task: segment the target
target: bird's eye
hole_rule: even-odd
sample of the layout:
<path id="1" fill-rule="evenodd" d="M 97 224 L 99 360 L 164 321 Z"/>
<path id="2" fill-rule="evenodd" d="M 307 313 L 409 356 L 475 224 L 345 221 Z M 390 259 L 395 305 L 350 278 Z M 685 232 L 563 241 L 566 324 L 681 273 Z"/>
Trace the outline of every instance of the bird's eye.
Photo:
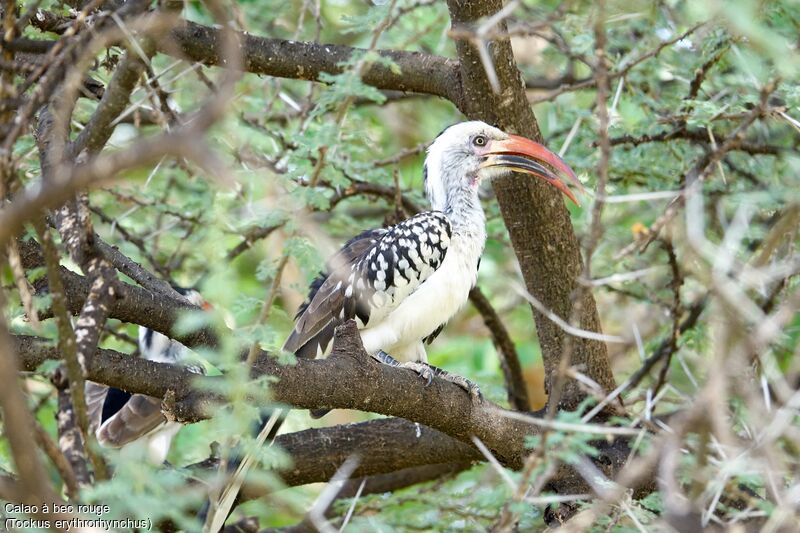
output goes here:
<path id="1" fill-rule="evenodd" d="M 480 147 L 486 146 L 487 142 L 487 138 L 482 135 L 478 135 L 473 138 L 473 145 Z"/>

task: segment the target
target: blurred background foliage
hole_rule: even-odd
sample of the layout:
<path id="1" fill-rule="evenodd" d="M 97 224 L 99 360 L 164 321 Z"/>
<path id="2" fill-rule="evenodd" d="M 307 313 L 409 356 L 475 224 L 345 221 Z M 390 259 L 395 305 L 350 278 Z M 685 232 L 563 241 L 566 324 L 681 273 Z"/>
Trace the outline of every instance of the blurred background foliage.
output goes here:
<path id="1" fill-rule="evenodd" d="M 243 376 L 235 371 L 239 347 L 251 341 L 278 352 L 310 282 L 336 247 L 361 230 L 394 222 L 409 215 L 395 200 L 402 194 L 425 209 L 421 175 L 424 145 L 446 126 L 463 119 L 451 103 L 435 97 L 380 92 L 359 82 L 358 62 L 375 58 L 351 58 L 353 68 L 320 84 L 247 75 L 239 81 L 225 119 L 213 129 L 213 143 L 226 159 L 229 176 L 206 176 L 190 165 L 170 160 L 126 176 L 119 183 L 90 195 L 99 235 L 164 278 L 181 286 L 196 286 L 215 307 L 210 321 L 232 330 L 217 353 L 200 352 L 209 369 L 232 371 L 231 387 L 241 386 Z M 746 264 L 780 215 L 798 203 L 800 92 L 798 87 L 800 4 L 792 0 L 701 1 L 610 1 L 607 12 L 608 56 L 611 78 L 610 135 L 613 145 L 608 196 L 680 190 L 687 171 L 734 130 L 760 100 L 760 89 L 773 80 L 778 84 L 768 99 L 774 111 L 747 131 L 748 149 L 727 154 L 704 183 L 706 236 L 718 245 L 743 207 L 749 219 L 734 255 Z M 594 2 L 520 1 L 508 20 L 517 61 L 530 86 L 529 95 L 548 146 L 562 154 L 589 189 L 594 187 L 598 160 L 596 98 L 593 87 L 555 94 L 559 86 L 592 77 Z M 600 284 L 595 291 L 605 332 L 641 341 L 610 346 L 617 381 L 621 383 L 670 333 L 675 302 L 668 255 L 659 243 L 621 257 L 619 252 L 639 240 L 666 210 L 668 198 L 607 203 L 603 215 L 604 233 L 592 262 L 594 278 L 639 271 L 634 278 Z M 455 57 L 447 6 L 442 2 L 415 0 L 368 3 L 362 0 L 291 1 L 245 0 L 235 3 L 237 26 L 255 35 L 358 46 L 410 50 Z M 512 492 L 491 466 L 479 465 L 456 476 L 387 494 L 361 497 L 347 531 L 475 531 L 493 524 Z M 543 406 L 540 354 L 529 306 L 519 292 L 520 274 L 498 209 L 488 188 L 484 194 L 490 234 L 478 281 L 505 322 L 520 354 L 534 402 Z M 180 511 L 200 501 L 176 472 L 147 466 L 135 450 L 111 455 L 117 476 L 93 489 L 92 498 L 110 504 L 114 513 L 185 520 Z M 431 363 L 477 381 L 491 400 L 506 402 L 496 351 L 479 315 L 469 306 L 452 321 L 429 350 Z M 703 379 L 713 345 L 707 318 L 682 335 L 656 412 L 668 412 L 681 405 Z M 184 427 L 174 444 L 168 460 L 179 467 L 208 457 L 210 442 L 245 432 L 256 411 L 240 404 L 235 414 Z M 176 113 L 193 110 L 219 73 L 157 54 L 152 66 Z M 320 489 L 316 485 L 278 491 L 241 507 L 236 514 L 259 515 L 264 526 L 284 526 L 300 520 Z M 131 109 L 109 143 L 109 148 L 124 146 L 140 132 L 160 131 L 162 124 L 149 123 L 151 96 L 140 87 L 133 92 Z M 700 300 L 708 289 L 703 261 L 675 239 L 681 274 L 681 306 Z M 41 425 L 55 433 L 55 399 L 46 380 L 32 377 L 28 385 Z M 631 505 L 631 516 L 615 517 L 615 532 L 648 528 L 659 507 L 657 495 Z M 133 353 L 137 327 L 112 321 L 102 345 Z M 800 318 L 796 317 L 773 353 L 780 367 L 787 371 L 797 351 Z M 373 415 L 337 411 L 319 422 L 294 412 L 284 430 L 365 419 Z M 656 376 L 626 394 L 626 404 L 634 414 L 650 413 L 648 390 Z M 592 197 L 586 194 L 581 207 L 569 206 L 575 228 L 583 239 L 590 221 Z M 257 315 L 280 268 L 282 288 L 265 324 L 257 324 Z M 112 48 L 100 55 L 92 75 L 105 83 L 122 51 Z M 32 182 L 40 173 L 31 136 L 16 145 L 17 152 L 28 154 L 25 178 Z M 541 505 L 521 507 L 521 531 L 543 528 Z M 185 2 L 183 16 L 208 25 L 214 22 L 200 1 Z M 229 255 L 250 232 L 278 228 L 233 258 Z M 31 332 L 17 300 L 8 304 L 15 333 Z M 97 103 L 82 98 L 74 117 L 75 133 Z M 348 193 L 355 184 L 376 184 L 390 192 L 385 196 Z M 748 289 L 755 299 L 767 299 L 774 286 Z M 0 439 L 0 467 L 10 469 L 8 449 Z M 45 0 L 41 7 L 68 15 L 67 6 Z M 189 316 L 182 325 L 196 328 L 208 316 Z M 268 450 L 269 461 L 286 461 L 277 450 Z M 45 322 L 43 335 L 56 337 L 54 326 Z M 797 279 L 791 276 L 782 289 L 797 288 Z M 613 524 L 610 517 L 595 526 L 601 531 Z M 564 452 L 585 443 L 563 442 Z M 280 484 L 276 477 L 263 473 L 267 483 Z M 29 28 L 29 37 L 42 38 L 42 34 Z M 699 91 L 691 87 L 702 76 Z"/>

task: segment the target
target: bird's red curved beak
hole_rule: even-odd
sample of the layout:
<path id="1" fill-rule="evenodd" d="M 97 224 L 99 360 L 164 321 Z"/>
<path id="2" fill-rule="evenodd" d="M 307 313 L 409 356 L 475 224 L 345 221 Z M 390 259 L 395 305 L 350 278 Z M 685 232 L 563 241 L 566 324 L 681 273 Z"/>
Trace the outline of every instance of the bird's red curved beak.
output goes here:
<path id="1" fill-rule="evenodd" d="M 573 171 L 559 156 L 540 144 L 523 137 L 511 134 L 508 139 L 500 141 L 491 141 L 485 153 L 485 160 L 481 163 L 480 168 L 495 167 L 502 167 L 541 178 L 553 185 L 568 197 L 575 205 L 580 205 L 576 197 L 563 181 L 559 177 L 559 173 L 564 175 L 576 185 L 581 191 L 585 190 Z"/>

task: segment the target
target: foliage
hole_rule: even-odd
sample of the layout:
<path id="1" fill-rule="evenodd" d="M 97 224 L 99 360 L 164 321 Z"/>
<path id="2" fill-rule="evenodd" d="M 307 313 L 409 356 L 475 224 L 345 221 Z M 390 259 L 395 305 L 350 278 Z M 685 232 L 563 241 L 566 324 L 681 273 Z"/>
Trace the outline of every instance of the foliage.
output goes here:
<path id="1" fill-rule="evenodd" d="M 797 387 L 797 229 L 800 109 L 797 43 L 800 9 L 793 1 L 608 2 L 606 22 L 611 154 L 599 245 L 591 258 L 596 297 L 606 333 L 623 336 L 626 343 L 610 346 L 617 382 L 622 383 L 672 338 L 665 362 L 623 394 L 629 424 L 659 430 L 660 417 L 691 406 L 712 376 L 744 348 L 739 344 L 778 308 L 791 315 L 771 342 L 753 344 L 735 361 L 740 377 L 728 376 L 721 411 L 728 437 L 770 448 L 757 460 L 739 460 L 714 440 L 713 418 L 688 429 L 676 482 L 710 511 L 702 519 L 729 521 L 745 508 L 771 516 L 776 507 L 764 472 L 773 473 L 781 495 L 797 488 L 796 404 L 785 397 Z M 240 78 L 224 116 L 208 134 L 210 149 L 221 155 L 227 175 L 212 176 L 189 159 L 165 158 L 156 165 L 125 172 L 116 182 L 90 193 L 97 235 L 172 284 L 198 287 L 214 311 L 184 315 L 179 330 L 192 331 L 208 324 L 227 331 L 218 350 L 197 350 L 209 373 L 227 372 L 227 393 L 237 399 L 226 414 L 183 428 L 170 451 L 169 462 L 181 467 L 207 458 L 211 441 L 227 446 L 232 436 L 246 434 L 260 412 L 244 399 L 249 390 L 239 351 L 253 343 L 278 352 L 309 284 L 338 245 L 361 230 L 392 223 L 410 214 L 397 199 L 425 206 L 422 188 L 423 146 L 444 127 L 464 118 L 450 102 L 430 96 L 381 91 L 361 81 L 365 70 L 378 63 L 397 72 L 397 64 L 371 50 L 346 60 L 343 73 L 320 75 L 320 83 L 247 74 Z M 566 159 L 590 191 L 597 185 L 600 158 L 595 84 L 578 85 L 594 77 L 597 7 L 591 2 L 523 1 L 507 17 L 515 53 L 546 142 Z M 237 28 L 273 38 L 411 51 L 456 57 L 445 3 L 407 0 L 372 6 L 360 1 L 315 2 L 251 0 L 232 6 Z M 514 491 L 490 464 L 480 464 L 455 475 L 389 493 L 336 502 L 331 522 L 340 523 L 352 502 L 355 511 L 346 531 L 488 531 L 510 501 L 521 531 L 544 528 L 544 506 L 514 503 Z M 141 459 L 105 451 L 117 475 L 86 490 L 85 500 L 109 503 L 117 514 L 169 519 L 187 530 L 204 494 L 187 488 L 183 471 L 145 467 Z M 527 376 L 543 372 L 529 307 L 518 289 L 518 268 L 499 209 L 487 187 L 485 205 L 489 236 L 479 281 L 516 343 Z M 506 395 L 498 358 L 479 313 L 468 307 L 449 324 L 430 349 L 431 363 L 479 382 L 488 399 L 504 404 Z M 156 53 L 150 65 L 173 111 L 183 118 L 200 109 L 200 96 L 221 79 L 220 71 Z M 241 507 L 234 516 L 256 515 L 264 527 L 291 525 L 301 520 L 321 491 L 316 485 L 283 489 L 279 477 L 261 471 L 261 478 L 276 491 Z M 507 470 L 514 483 L 524 482 L 595 453 L 595 435 L 556 430 L 527 440 L 532 450 L 548 450 L 531 479 Z M 140 83 L 106 150 L 121 150 L 165 127 L 156 92 Z M 606 507 L 589 529 L 623 531 L 652 526 L 664 515 L 664 493 L 656 492 Z M 702 176 L 700 201 L 662 222 L 675 196 L 667 194 L 638 199 L 633 195 L 680 190 L 692 184 L 693 168 L 735 135 L 745 118 L 763 108 L 736 148 L 725 153 Z M 26 378 L 27 400 L 45 431 L 56 436 L 57 398 L 48 380 L 52 365 Z M 11 333 L 57 338 L 52 320 L 37 329 L 26 318 L 10 267 L 2 270 Z M 19 187 L 35 188 L 42 173 L 32 134 L 26 132 L 12 147 Z M 138 326 L 110 320 L 101 346 L 134 353 Z M 581 242 L 589 242 L 596 196 L 585 194 L 582 207 L 568 206 Z M 107 85 L 124 49 L 114 45 L 98 55 L 89 75 Z M 81 98 L 73 115 L 73 139 L 95 110 L 97 101 Z M 186 2 L 181 15 L 202 24 L 215 22 L 204 3 Z M 285 432 L 329 424 L 295 411 L 285 425 Z M 65 17 L 74 16 L 66 4 L 45 0 L 39 9 Z M 10 447 L 0 438 L 0 470 L 13 471 Z M 267 227 L 273 230 L 231 258 L 235 247 Z M 676 334 L 694 305 L 706 306 L 700 317 Z M 386 194 L 350 193 L 363 183 L 381 186 Z M 559 413 L 557 421 L 584 424 L 582 413 Z M 36 39 L 55 37 L 27 25 L 23 35 Z M 52 298 L 37 294 L 36 310 L 49 309 Z M 362 420 L 372 415 L 346 413 L 336 421 Z M 277 276 L 282 289 L 272 301 L 269 289 Z M 258 321 L 265 301 L 273 302 L 266 321 Z M 40 269 L 26 272 L 31 284 L 45 275 Z M 271 450 L 266 462 L 290 461 Z M 746 391 L 735 379 L 758 384 Z"/>

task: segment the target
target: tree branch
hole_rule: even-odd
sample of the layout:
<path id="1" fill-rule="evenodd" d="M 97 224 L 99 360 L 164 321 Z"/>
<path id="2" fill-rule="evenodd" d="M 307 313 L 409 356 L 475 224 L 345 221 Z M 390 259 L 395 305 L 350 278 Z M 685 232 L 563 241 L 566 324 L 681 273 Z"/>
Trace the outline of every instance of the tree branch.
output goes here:
<path id="1" fill-rule="evenodd" d="M 69 382 L 59 371 L 53 381 L 58 391 L 58 422 L 59 442 L 80 484 L 84 486 L 91 484 L 91 475 L 88 470 L 85 443 L 88 423 L 81 371 L 78 358 L 75 336 L 67 309 L 65 293 L 59 273 L 59 255 L 48 229 L 42 221 L 37 221 L 34 225 L 42 243 L 47 274 L 47 280 L 52 298 L 52 307 L 58 333 L 58 350 L 64 362 L 63 370 L 74 379 L 74 383 L 81 388 L 69 387 Z M 84 425 L 76 424 L 76 419 L 80 420 L 83 416 Z M 82 415 L 77 414 L 82 408 Z"/>
<path id="2" fill-rule="evenodd" d="M 459 386 L 437 379 L 428 387 L 414 372 L 375 363 L 364 351 L 354 323 L 350 322 L 338 329 L 332 354 L 325 360 L 298 359 L 293 366 L 281 366 L 272 357 L 262 352 L 254 367 L 255 375 L 268 375 L 278 379 L 269 388 L 276 401 L 307 409 L 332 408 L 356 409 L 405 418 L 437 430 L 457 439 L 457 446 L 472 446 L 472 435 L 481 439 L 500 461 L 512 468 L 520 467 L 528 451 L 524 445 L 525 436 L 538 433 L 538 427 L 525 421 L 503 415 L 504 410 L 487 400 L 477 404 Z M 88 379 L 132 392 L 165 398 L 164 405 L 168 415 L 181 422 L 191 422 L 207 418 L 219 410 L 219 405 L 227 401 L 223 396 L 206 391 L 219 390 L 221 377 L 200 377 L 182 368 L 127 356 L 116 351 L 100 349 L 95 355 Z M 58 357 L 57 349 L 47 346 L 40 338 L 19 336 L 14 341 L 26 369 L 34 369 L 44 360 Z M 454 443 L 446 456 L 435 462 L 453 462 Z M 404 467 L 427 463 L 417 462 Z M 315 450 L 320 441 L 314 441 Z"/>
<path id="3" fill-rule="evenodd" d="M 121 282 L 117 286 L 118 298 L 111 304 L 108 317 L 144 326 L 174 338 L 188 347 L 207 346 L 217 346 L 216 334 L 208 327 L 183 335 L 173 335 L 170 330 L 181 313 L 198 309 L 182 298 L 178 298 L 163 294 L 157 294 L 140 287 Z M 69 312 L 74 315 L 79 314 L 89 293 L 91 284 L 87 278 L 60 266 L 60 278 L 63 284 Z M 22 264 L 26 270 L 42 266 L 44 262 L 39 245 L 33 240 L 18 242 Z M 46 280 L 40 280 L 34 284 L 37 294 L 49 292 Z M 41 312 L 39 318 L 44 319 L 51 317 L 53 313 Z"/>
<path id="4" fill-rule="evenodd" d="M 82 433 L 77 423 L 70 388 L 69 380 L 61 368 L 55 372 L 51 380 L 57 391 L 58 410 L 56 416 L 59 448 L 69 467 L 69 471 L 74 479 L 75 487 L 71 488 L 73 480 L 69 478 L 69 474 L 61 474 L 71 498 L 78 497 L 77 487 L 85 488 L 91 485 L 92 477 L 88 466 Z M 62 472 L 67 470 L 61 467 Z"/>
<path id="5" fill-rule="evenodd" d="M 123 112 L 129 101 L 131 93 L 136 86 L 146 66 L 139 54 L 132 50 L 128 50 L 121 61 L 107 87 L 100 102 L 84 128 L 77 137 L 67 148 L 67 155 L 68 159 L 75 159 L 84 149 L 90 153 L 96 153 L 100 151 L 110 137 L 114 130 L 113 121 Z M 145 53 L 152 53 L 153 49 L 152 43 L 149 39 L 142 42 L 146 49 Z"/>
<path id="6" fill-rule="evenodd" d="M 354 55 L 363 54 L 367 50 L 339 45 L 314 43 L 265 38 L 239 33 L 244 71 L 284 78 L 318 81 L 321 73 L 340 74 L 344 69 L 343 64 L 352 59 Z M 458 106 L 461 101 L 458 63 L 450 59 L 421 53 L 392 50 L 380 50 L 380 55 L 391 60 L 399 67 L 399 72 L 383 64 L 374 64 L 367 68 L 362 78 L 363 82 L 377 88 L 430 94 L 446 98 Z M 218 42 L 220 35 L 219 30 L 188 21 L 172 30 L 171 35 L 173 43 L 163 40 L 157 44 L 159 51 L 171 55 L 177 55 L 211 66 L 221 65 Z M 177 44 L 179 50 L 175 50 L 173 44 Z"/>
<path id="7" fill-rule="evenodd" d="M 288 487 L 328 481 L 344 461 L 354 453 L 358 454 L 362 459 L 353 475 L 354 480 L 360 477 L 394 472 L 423 465 L 438 465 L 456 462 L 469 463 L 485 459 L 471 446 L 455 440 L 443 433 L 420 424 L 397 418 L 390 418 L 324 428 L 311 429 L 277 436 L 275 444 L 290 454 L 295 460 L 294 466 L 280 474 Z M 264 488 L 249 486 L 242 491 L 243 499 L 253 499 L 264 495 Z"/>
<path id="8" fill-rule="evenodd" d="M 565 319 L 571 315 L 572 296 L 581 267 L 580 247 L 561 195 L 556 189 L 542 181 L 515 175 L 507 178 L 496 179 L 492 182 L 528 291 L 554 313 Z M 456 45 L 461 66 L 465 113 L 469 116 L 540 141 L 541 133 L 525 94 L 524 83 L 515 62 L 508 37 L 490 42 L 459 40 Z M 601 342 L 575 338 L 571 362 L 608 392 L 615 388 L 606 346 Z M 558 326 L 537 310 L 533 309 L 546 375 L 545 387 L 550 392 L 560 361 L 566 333 Z M 471 28 L 475 23 L 500 11 L 503 3 L 499 0 L 466 2 L 447 0 L 454 28 Z M 580 329 L 601 332 L 601 327 L 593 295 L 587 290 L 581 303 Z M 561 398 L 560 408 L 574 409 L 585 395 L 576 380 L 569 380 Z M 480 47 L 486 47 L 491 57 L 491 68 L 500 88 L 499 92 L 494 91 L 481 56 Z M 501 34 L 505 33 L 505 24 L 501 21 L 498 25 Z"/>
<path id="9" fill-rule="evenodd" d="M 128 257 L 120 251 L 118 247 L 109 244 L 104 241 L 95 233 L 93 237 L 95 246 L 102 255 L 120 272 L 128 276 L 142 287 L 154 293 L 168 296 L 172 298 L 177 298 L 181 296 L 170 284 L 153 274 L 137 262 Z"/>
<path id="10" fill-rule="evenodd" d="M 494 308 L 477 285 L 470 292 L 470 300 L 480 314 L 490 332 L 497 351 L 506 384 L 509 403 L 514 409 L 521 411 L 530 411 L 531 407 L 517 351 L 508 331 Z"/>

